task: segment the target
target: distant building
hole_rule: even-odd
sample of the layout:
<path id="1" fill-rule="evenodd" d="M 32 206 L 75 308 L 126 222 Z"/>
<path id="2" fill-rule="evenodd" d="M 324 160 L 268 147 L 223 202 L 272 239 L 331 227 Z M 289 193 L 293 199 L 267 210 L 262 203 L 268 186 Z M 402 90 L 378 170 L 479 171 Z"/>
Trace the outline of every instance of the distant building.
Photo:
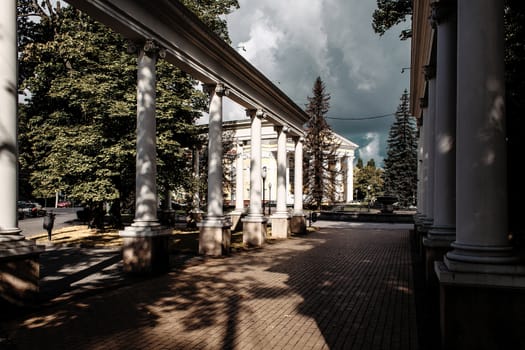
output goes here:
<path id="1" fill-rule="evenodd" d="M 243 163 L 243 199 L 246 207 L 249 203 L 250 185 L 250 156 L 251 152 L 250 133 L 250 120 L 244 120 L 224 122 L 223 130 L 232 134 L 228 135 L 234 140 L 235 146 L 224 156 L 228 157 L 224 171 L 229 183 L 224 190 L 226 204 L 234 205 L 238 194 L 235 185 L 237 172 L 235 159 L 238 151 L 242 153 Z M 264 203 L 275 203 L 277 191 L 277 133 L 274 129 L 274 125 L 269 122 L 263 122 L 261 135 L 262 141 L 262 167 L 266 167 L 266 177 L 264 183 Z M 337 159 L 335 167 L 341 171 L 337 179 L 339 183 L 335 197 L 337 203 L 347 203 L 353 201 L 353 169 L 354 155 L 358 145 L 340 135 L 333 133 L 341 144 L 337 152 Z M 286 180 L 286 205 L 291 206 L 294 202 L 294 143 L 291 139 L 287 139 Z"/>

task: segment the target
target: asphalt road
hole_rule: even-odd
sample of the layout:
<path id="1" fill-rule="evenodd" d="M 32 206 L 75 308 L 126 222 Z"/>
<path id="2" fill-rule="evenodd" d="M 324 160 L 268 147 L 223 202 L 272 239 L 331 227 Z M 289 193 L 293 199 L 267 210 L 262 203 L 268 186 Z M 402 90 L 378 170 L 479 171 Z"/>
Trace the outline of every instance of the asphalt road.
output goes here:
<path id="1" fill-rule="evenodd" d="M 82 208 L 45 208 L 48 213 L 52 212 L 56 214 L 54 223 L 53 230 L 72 225 L 72 221 L 77 219 L 76 212 Z M 38 217 L 34 218 L 25 218 L 19 221 L 19 227 L 22 231 L 22 235 L 29 238 L 47 232 L 43 227 L 44 217 Z"/>

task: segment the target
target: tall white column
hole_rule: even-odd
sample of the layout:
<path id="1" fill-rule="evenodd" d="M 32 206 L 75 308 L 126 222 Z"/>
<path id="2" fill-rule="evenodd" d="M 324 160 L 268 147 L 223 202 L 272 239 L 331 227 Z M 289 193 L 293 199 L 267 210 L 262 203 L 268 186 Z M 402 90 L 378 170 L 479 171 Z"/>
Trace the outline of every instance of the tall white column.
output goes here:
<path id="1" fill-rule="evenodd" d="M 278 135 L 277 144 L 277 195 L 276 214 L 288 216 L 286 204 L 286 163 L 287 159 L 286 145 L 288 128 L 280 126 L 281 127 L 274 127 Z"/>
<path id="2" fill-rule="evenodd" d="M 434 241 L 443 241 L 447 246 L 455 237 L 455 217 L 456 199 L 455 170 L 456 154 L 455 150 L 456 128 L 456 36 L 456 1 L 445 2 L 441 1 L 432 3 L 432 18 L 437 30 L 436 69 L 436 105 L 435 130 L 434 178 L 433 225 L 428 234 L 428 238 Z"/>
<path id="3" fill-rule="evenodd" d="M 267 230 L 267 221 L 262 212 L 262 180 L 261 176 L 262 154 L 261 143 L 262 121 L 265 113 L 261 110 L 248 110 L 247 115 L 251 117 L 251 151 L 250 174 L 250 203 L 247 216 L 242 220 L 243 224 L 243 243 L 249 246 L 261 246 L 265 241 Z"/>
<path id="4" fill-rule="evenodd" d="M 244 189 L 243 166 L 243 151 L 244 141 L 237 141 L 236 158 L 236 202 L 235 211 L 242 213 L 244 210 Z"/>
<path id="5" fill-rule="evenodd" d="M 425 132 L 424 143 L 425 141 L 424 154 L 424 158 L 426 174 L 425 201 L 425 218 L 424 218 L 426 230 L 432 225 L 434 212 L 434 174 L 435 168 L 434 164 L 435 144 L 434 146 L 435 132 L 434 127 L 435 121 L 436 103 L 435 96 L 436 92 L 435 67 L 432 65 L 428 65 L 424 67 L 425 77 L 428 82 L 428 107 L 425 111 L 423 125 Z"/>
<path id="6" fill-rule="evenodd" d="M 129 43 L 128 52 L 137 54 L 137 124 L 136 155 L 136 206 L 134 222 L 118 233 L 123 237 L 123 246 L 122 250 L 124 271 L 138 273 L 149 273 L 167 270 L 169 264 L 169 260 L 167 240 L 171 230 L 163 228 L 157 220 L 157 207 L 158 203 L 156 181 L 156 118 L 155 114 L 156 96 L 156 63 L 158 56 L 163 57 L 163 51 L 154 41 L 147 40 L 141 44 Z"/>
<path id="7" fill-rule="evenodd" d="M 335 202 L 339 202 L 343 200 L 344 190 L 343 182 L 342 165 L 342 159 L 340 156 L 336 155 L 335 166 L 335 170 L 336 174 L 335 179 L 335 183 L 334 190 L 335 188 L 334 198 Z"/>
<path id="8" fill-rule="evenodd" d="M 347 191 L 347 196 L 346 200 L 348 204 L 354 200 L 354 196 L 353 191 L 354 193 L 353 180 L 353 166 L 354 156 L 350 154 L 347 154 L 346 159 L 347 165 L 346 163 L 347 173 L 346 185 Z"/>
<path id="9" fill-rule="evenodd" d="M 276 212 L 271 216 L 272 234 L 272 238 L 287 238 L 290 232 L 289 217 L 286 205 L 286 169 L 287 157 L 286 146 L 288 127 L 284 126 L 276 126 L 275 130 L 277 133 L 277 184 L 276 188 L 277 190 L 277 201 Z"/>
<path id="10" fill-rule="evenodd" d="M 226 91 L 222 84 L 219 84 L 211 86 L 207 86 L 207 90 L 210 95 L 209 118 L 208 162 L 208 191 L 206 221 L 208 222 L 216 220 L 222 221 L 223 217 L 223 185 L 222 187 L 223 171 L 222 160 L 223 156 L 222 135 L 222 121 L 223 117 L 222 104 L 222 99 Z"/>
<path id="11" fill-rule="evenodd" d="M 455 271 L 491 271 L 490 265 L 515 262 L 508 234 L 506 129 L 505 116 L 504 49 L 503 0 L 458 0 L 457 99 L 456 194 L 456 240 L 451 246 L 455 249 L 448 253 L 445 261 L 448 268 Z"/>
<path id="12" fill-rule="evenodd" d="M 18 187 L 17 176 L 18 153 L 17 136 L 18 125 L 17 114 L 17 100 L 18 96 L 17 83 L 18 77 L 16 27 L 16 0 L 4 0 L 1 5 L 0 12 L 0 123 L 0 142 L 2 146 L 0 150 L 0 234 L 18 234 L 20 231 L 17 220 L 17 191 Z"/>
<path id="13" fill-rule="evenodd" d="M 156 161 L 156 118 L 155 114 L 156 102 L 156 65 L 158 50 L 153 43 L 148 41 L 139 49 L 137 63 L 137 128 L 136 151 L 136 203 L 135 218 L 132 226 L 158 226 L 157 213 Z"/>
<path id="14" fill-rule="evenodd" d="M 229 93 L 222 83 L 205 85 L 205 91 L 209 93 L 210 97 L 209 110 L 208 153 L 208 178 L 207 209 L 204 220 L 197 225 L 200 227 L 199 236 L 199 254 L 217 256 L 229 253 L 230 249 L 231 231 L 230 232 L 231 224 L 229 219 L 224 217 L 223 208 L 223 168 L 222 164 L 223 154 L 222 137 L 223 107 L 222 98 Z"/>
<path id="15" fill-rule="evenodd" d="M 258 110 L 256 111 L 248 111 L 248 114 L 251 118 L 251 151 L 250 174 L 250 204 L 248 214 L 251 217 L 263 217 L 262 208 L 262 179 L 261 175 L 262 157 L 261 139 L 262 121 L 264 114 L 262 110 Z"/>
<path id="16" fill-rule="evenodd" d="M 294 216 L 303 216 L 303 145 L 304 139 L 301 137 L 296 137 L 295 141 L 294 178 Z"/>

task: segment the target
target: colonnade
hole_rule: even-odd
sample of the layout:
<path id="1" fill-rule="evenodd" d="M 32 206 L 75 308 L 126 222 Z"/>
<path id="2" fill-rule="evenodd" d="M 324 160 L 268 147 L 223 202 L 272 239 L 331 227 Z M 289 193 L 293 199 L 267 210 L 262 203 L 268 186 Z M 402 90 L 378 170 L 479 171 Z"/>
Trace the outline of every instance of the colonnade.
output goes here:
<path id="1" fill-rule="evenodd" d="M 415 227 L 425 260 L 428 286 L 440 289 L 441 331 L 443 349 L 494 348 L 495 344 L 513 344 L 514 347 L 525 344 L 516 315 L 525 311 L 525 266 L 521 263 L 508 229 L 508 204 L 504 66 L 503 0 L 440 0 L 431 3 L 432 14 L 430 18 L 436 42 L 425 71 L 427 83 L 426 95 L 421 101 L 422 123 L 420 127 L 419 154 L 418 212 L 415 218 Z"/>

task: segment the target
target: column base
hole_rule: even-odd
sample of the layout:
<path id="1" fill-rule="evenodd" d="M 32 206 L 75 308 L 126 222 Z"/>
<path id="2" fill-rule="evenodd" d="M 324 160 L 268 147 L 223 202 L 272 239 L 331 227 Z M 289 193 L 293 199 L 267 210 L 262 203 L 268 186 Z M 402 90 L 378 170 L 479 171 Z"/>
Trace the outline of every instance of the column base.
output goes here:
<path id="1" fill-rule="evenodd" d="M 444 349 L 525 349 L 524 325 L 525 321 L 525 276 L 513 275 L 504 275 L 485 273 L 471 273 L 450 271 L 443 262 L 435 262 L 435 268 L 440 284 L 440 308 L 442 345 Z"/>
<path id="2" fill-rule="evenodd" d="M 40 270 L 39 257 L 44 250 L 41 246 L 37 246 L 33 241 L 27 240 L 19 234 L 20 229 L 6 234 L 0 234 L 0 306 L 3 304 L 13 306 L 34 306 L 38 300 L 39 292 L 39 274 Z"/>
<path id="3" fill-rule="evenodd" d="M 188 216 L 187 219 L 187 226 L 190 228 L 197 228 L 198 225 L 203 219 L 204 212 L 200 210 L 195 210 L 190 211 Z"/>
<path id="4" fill-rule="evenodd" d="M 243 227 L 241 218 L 245 215 L 244 214 L 242 211 L 238 210 L 235 210 L 229 214 L 232 223 L 231 227 L 231 231 L 234 232 L 241 231 Z"/>
<path id="5" fill-rule="evenodd" d="M 290 218 L 287 213 L 276 213 L 270 217 L 272 230 L 271 229 L 271 234 L 272 238 L 279 239 L 285 239 L 290 237 Z"/>
<path id="6" fill-rule="evenodd" d="M 424 247 L 425 263 L 425 280 L 427 288 L 433 288 L 438 286 L 438 280 L 436 275 L 434 266 L 436 262 L 442 262 L 444 258 L 445 254 L 451 250 L 450 243 L 453 241 L 435 240 L 430 239 L 427 237 L 422 238 L 422 243 Z"/>
<path id="7" fill-rule="evenodd" d="M 251 216 L 249 215 L 242 220 L 243 224 L 243 242 L 245 246 L 252 247 L 261 247 L 264 243 L 266 238 L 267 232 L 267 219 L 262 216 Z"/>
<path id="8" fill-rule="evenodd" d="M 227 255 L 230 253 L 231 245 L 231 227 L 232 225 L 230 220 L 225 218 L 206 218 L 198 225 L 200 229 L 199 236 L 199 255 L 216 256 Z"/>
<path id="9" fill-rule="evenodd" d="M 123 239 L 123 246 L 122 250 L 123 258 L 123 268 L 124 272 L 136 274 L 153 274 L 165 272 L 169 269 L 169 240 L 172 233 L 172 229 L 166 229 L 159 225 L 147 226 L 133 226 L 133 224 L 118 233 Z"/>
<path id="10" fill-rule="evenodd" d="M 307 232 L 306 222 L 306 218 L 304 214 L 298 214 L 294 213 L 291 218 L 290 223 L 290 230 L 292 234 L 306 234 Z"/>

